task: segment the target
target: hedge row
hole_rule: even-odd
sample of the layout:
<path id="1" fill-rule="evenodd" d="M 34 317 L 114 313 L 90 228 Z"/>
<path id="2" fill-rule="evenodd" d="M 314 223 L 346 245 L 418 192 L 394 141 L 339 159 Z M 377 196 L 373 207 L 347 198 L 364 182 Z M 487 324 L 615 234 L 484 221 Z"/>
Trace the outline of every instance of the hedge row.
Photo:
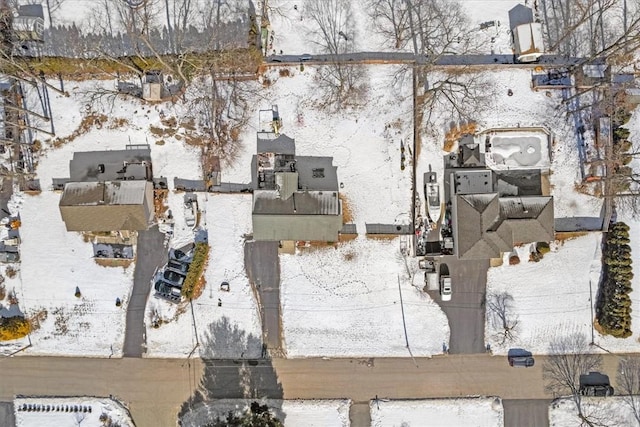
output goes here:
<path id="1" fill-rule="evenodd" d="M 631 280 L 633 276 L 631 264 L 631 248 L 629 244 L 629 228 L 625 223 L 619 222 L 611 227 L 605 241 L 603 253 L 604 270 L 603 279 L 599 290 L 596 311 L 596 317 L 602 333 L 621 338 L 625 338 L 632 335 L 631 326 L 631 300 L 628 294 L 632 291 Z"/>
<path id="2" fill-rule="evenodd" d="M 5 341 L 17 339 L 21 338 L 25 336 L 31 332 L 31 325 L 29 321 L 25 318 L 21 316 L 16 316 L 14 317 L 4 318 L 0 318 L 0 341 Z"/>
<path id="3" fill-rule="evenodd" d="M 183 284 L 181 292 L 184 297 L 188 299 L 192 299 L 198 283 L 204 271 L 208 257 L 209 247 L 207 243 L 199 242 L 195 246 L 193 259 Z"/>

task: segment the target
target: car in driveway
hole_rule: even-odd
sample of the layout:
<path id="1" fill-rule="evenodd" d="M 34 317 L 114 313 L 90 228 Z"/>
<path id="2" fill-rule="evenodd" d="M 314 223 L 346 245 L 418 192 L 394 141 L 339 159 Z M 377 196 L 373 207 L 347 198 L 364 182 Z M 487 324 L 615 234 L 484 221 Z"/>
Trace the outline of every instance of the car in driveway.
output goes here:
<path id="1" fill-rule="evenodd" d="M 167 269 L 170 270 L 174 271 L 180 274 L 185 275 L 187 274 L 189 267 L 190 263 L 174 260 L 169 260 L 167 264 Z"/>
<path id="2" fill-rule="evenodd" d="M 163 273 L 163 280 L 164 280 L 172 285 L 172 286 L 181 287 L 187 275 L 183 275 L 171 270 L 165 270 Z"/>
<path id="3" fill-rule="evenodd" d="M 157 280 L 154 285 L 155 291 L 161 294 L 168 295 L 173 295 L 180 296 L 181 292 L 179 288 L 174 286 L 170 283 L 163 280 Z"/>
<path id="4" fill-rule="evenodd" d="M 442 301 L 450 301 L 452 297 L 452 291 L 451 278 L 448 276 L 444 277 L 440 277 L 440 292 Z"/>
<path id="5" fill-rule="evenodd" d="M 522 355 L 518 356 L 508 356 L 508 361 L 510 366 L 513 367 L 533 367 L 535 363 L 535 361 L 533 357 L 528 355 Z"/>

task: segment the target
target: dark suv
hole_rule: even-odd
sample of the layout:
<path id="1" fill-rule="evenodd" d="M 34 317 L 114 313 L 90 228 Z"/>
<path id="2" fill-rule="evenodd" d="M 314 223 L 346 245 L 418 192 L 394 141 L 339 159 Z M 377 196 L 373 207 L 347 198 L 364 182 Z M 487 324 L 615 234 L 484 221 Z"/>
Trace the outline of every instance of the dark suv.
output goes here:
<path id="1" fill-rule="evenodd" d="M 530 356 L 526 356 L 522 355 L 524 356 L 509 356 L 508 359 L 509 365 L 512 367 L 533 367 L 535 363 L 534 357 Z"/>
<path id="2" fill-rule="evenodd" d="M 579 393 L 584 396 L 593 396 L 602 397 L 611 396 L 614 394 L 614 390 L 610 383 L 609 377 L 605 374 L 598 372 L 590 372 L 587 374 L 582 374 L 579 379 L 580 383 Z"/>
<path id="3" fill-rule="evenodd" d="M 614 391 L 613 387 L 607 384 L 600 384 L 596 385 L 587 385 L 580 387 L 580 394 L 584 396 L 590 396 L 603 397 L 610 396 L 614 395 Z"/>

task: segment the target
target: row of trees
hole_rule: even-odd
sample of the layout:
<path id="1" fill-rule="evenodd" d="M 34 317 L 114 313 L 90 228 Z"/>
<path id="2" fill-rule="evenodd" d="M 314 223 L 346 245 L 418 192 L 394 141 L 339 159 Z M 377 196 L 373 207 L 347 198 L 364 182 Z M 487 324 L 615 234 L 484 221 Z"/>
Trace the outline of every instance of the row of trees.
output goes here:
<path id="1" fill-rule="evenodd" d="M 604 269 L 603 280 L 600 285 L 596 309 L 596 320 L 602 333 L 621 338 L 625 338 L 631 335 L 631 300 L 629 294 L 632 290 L 631 281 L 633 276 L 631 264 L 631 248 L 629 244 L 629 227 L 621 221 L 613 225 L 607 234 L 603 252 Z"/>

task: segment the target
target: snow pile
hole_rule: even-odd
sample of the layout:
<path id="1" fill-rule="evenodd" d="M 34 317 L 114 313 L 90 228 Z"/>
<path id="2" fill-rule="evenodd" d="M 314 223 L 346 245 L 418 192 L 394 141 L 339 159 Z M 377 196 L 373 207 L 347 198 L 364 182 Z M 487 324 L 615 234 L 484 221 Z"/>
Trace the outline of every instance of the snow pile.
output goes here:
<path id="1" fill-rule="evenodd" d="M 14 408 L 16 423 L 16 427 L 75 427 L 81 425 L 89 425 L 96 426 L 103 425 L 110 420 L 114 424 L 123 427 L 135 427 L 127 409 L 121 404 L 115 400 L 103 398 L 80 397 L 30 398 L 26 397 L 14 399 Z"/>
<path id="2" fill-rule="evenodd" d="M 593 425 L 607 425 L 623 427 L 627 427 L 636 426 L 638 422 L 631 407 L 626 401 L 629 397 L 616 396 L 604 398 L 600 397 L 582 397 L 581 402 L 583 414 Z M 575 402 L 569 397 L 555 399 L 550 405 L 549 410 L 549 427 L 579 427 L 586 424 L 579 418 Z"/>
<path id="3" fill-rule="evenodd" d="M 480 398 L 438 399 L 401 401 L 376 400 L 370 402 L 372 427 L 394 426 L 411 427 L 432 426 L 436 427 L 455 426 L 492 427 L 502 427 L 504 423 L 504 411 L 500 398 L 484 397 Z"/>
<path id="4" fill-rule="evenodd" d="M 251 195 L 204 195 L 200 194 L 199 201 L 202 212 L 201 226 L 208 228 L 210 250 L 207 268 L 204 275 L 206 286 L 201 296 L 193 302 L 193 316 L 188 303 L 175 304 L 154 297 L 152 289 L 147 306 L 146 318 L 152 318 L 154 311 L 164 322 L 157 328 L 147 327 L 147 355 L 154 357 L 182 357 L 187 355 L 195 348 L 196 340 L 194 329 L 194 321 L 198 336 L 200 355 L 208 357 L 259 357 L 261 353 L 261 331 L 258 310 L 244 267 L 244 235 L 251 232 Z M 224 280 L 230 284 L 229 292 L 220 289 L 220 285 Z"/>
<path id="5" fill-rule="evenodd" d="M 409 356 L 403 322 L 403 308 L 410 351 L 415 357 L 442 353 L 442 343 L 448 343 L 449 331 L 447 320 L 437 304 L 422 290 L 423 279 L 413 258 L 404 259 L 400 252 L 400 238 L 387 241 L 362 238 L 342 243 L 338 247 L 314 248 L 299 251 L 294 255 L 281 254 L 281 298 L 284 334 L 287 356 L 292 357 L 335 356 L 340 357 L 360 356 L 383 357 Z M 409 270 L 411 278 L 406 275 Z"/>

